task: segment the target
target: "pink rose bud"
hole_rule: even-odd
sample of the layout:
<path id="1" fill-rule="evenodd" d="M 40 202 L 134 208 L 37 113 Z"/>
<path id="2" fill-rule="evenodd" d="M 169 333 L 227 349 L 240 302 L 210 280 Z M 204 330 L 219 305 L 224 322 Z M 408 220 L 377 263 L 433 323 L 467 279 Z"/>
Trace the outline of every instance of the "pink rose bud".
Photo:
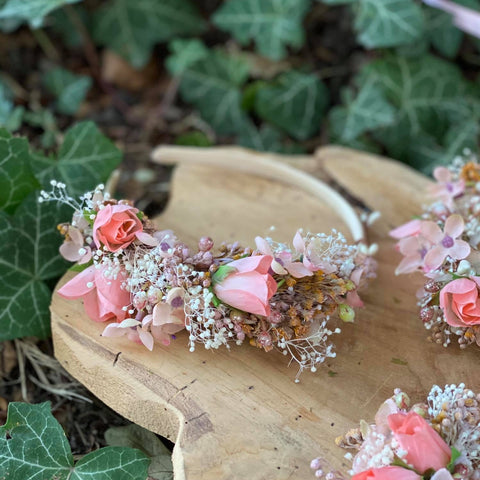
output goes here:
<path id="1" fill-rule="evenodd" d="M 402 450 L 406 451 L 407 455 L 401 458 L 412 466 L 419 472 L 423 473 L 430 469 L 438 470 L 448 465 L 451 457 L 451 449 L 436 431 L 421 416 L 411 410 L 408 414 L 399 413 L 393 414 L 388 417 L 388 423 L 392 431 Z"/>
<path id="2" fill-rule="evenodd" d="M 268 273 L 273 260 L 273 256 L 262 255 L 248 257 L 233 261 L 219 268 L 213 276 L 213 289 L 215 294 L 223 303 L 240 310 L 250 313 L 265 316 L 270 315 L 269 299 L 276 293 L 277 285 L 272 276 Z"/>
<path id="3" fill-rule="evenodd" d="M 143 226 L 141 220 L 137 217 L 138 209 L 127 205 L 107 205 L 97 213 L 93 227 L 93 237 L 95 244 L 99 247 L 103 244 L 111 253 L 127 247 L 132 243 L 143 230 Z"/>
<path id="4" fill-rule="evenodd" d="M 479 295 L 480 277 L 471 277 L 471 279 L 467 278 L 462 278 L 454 280 L 444 286 L 440 292 L 440 306 L 444 312 L 445 318 L 448 324 L 455 327 L 467 327 L 480 324 L 480 302 Z"/>
<path id="5" fill-rule="evenodd" d="M 128 313 L 122 308 L 130 304 L 130 294 L 122 288 L 122 284 L 125 278 L 120 272 L 116 279 L 105 277 L 103 269 L 98 269 L 92 265 L 77 275 L 59 289 L 57 293 L 64 298 L 69 299 L 76 299 L 83 298 L 85 311 L 92 320 L 99 322 L 110 320 L 123 321 L 126 317 Z"/>
<path id="6" fill-rule="evenodd" d="M 421 476 L 410 470 L 406 469 L 402 467 L 392 466 L 377 468 L 370 469 L 355 475 L 350 480 L 422 480 Z"/>

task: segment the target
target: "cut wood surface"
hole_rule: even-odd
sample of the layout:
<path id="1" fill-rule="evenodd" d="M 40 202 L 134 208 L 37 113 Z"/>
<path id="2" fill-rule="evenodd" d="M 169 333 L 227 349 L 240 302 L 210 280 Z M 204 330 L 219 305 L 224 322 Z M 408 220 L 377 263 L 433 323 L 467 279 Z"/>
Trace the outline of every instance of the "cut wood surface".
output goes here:
<path id="1" fill-rule="evenodd" d="M 67 301 L 55 294 L 51 306 L 53 336 L 56 356 L 65 368 L 105 403 L 127 418 L 175 442 L 173 457 L 175 480 L 239 479 L 260 480 L 313 478 L 308 463 L 318 455 L 331 459 L 332 468 L 348 469 L 344 451 L 335 446 L 334 439 L 358 423 L 360 419 L 372 420 L 379 405 L 398 387 L 405 389 L 415 402 L 424 397 L 432 385 L 465 382 L 470 388 L 479 389 L 478 365 L 480 354 L 474 347 L 462 352 L 456 345 L 447 349 L 426 341 L 427 334 L 418 318 L 415 293 L 422 283 L 422 275 L 394 276 L 394 270 L 401 257 L 394 250 L 388 231 L 419 212 L 429 180 L 404 165 L 382 158 L 337 147 L 319 149 L 315 157 L 303 156 L 296 161 L 297 166 L 331 181 L 357 202 L 382 213 L 382 218 L 369 229 L 369 240 L 378 244 L 378 277 L 362 295 L 366 307 L 358 312 L 354 325 L 342 325 L 342 334 L 332 337 L 336 344 L 337 357 L 314 373 L 304 372 L 298 385 L 293 382 L 297 369 L 277 351 L 266 353 L 246 344 L 229 350 L 207 351 L 200 345 L 193 354 L 188 351 L 186 331 L 169 347 L 156 346 L 153 352 L 123 339 L 100 337 L 103 326 L 88 320 L 80 301 Z M 173 178 L 171 200 L 166 210 L 157 220 L 158 228 L 172 228 L 178 236 L 193 246 L 201 235 L 211 235 L 216 242 L 236 240 L 253 247 L 255 235 L 268 235 L 288 243 L 299 226 L 314 232 L 346 229 L 333 210 L 299 189 L 253 175 L 185 164 L 178 167 Z M 154 155 L 179 159 L 194 155 L 225 155 L 225 162 L 241 162 L 245 155 L 260 155 L 237 148 L 193 150 L 159 149 Z M 71 272 L 60 283 L 71 277 Z"/>

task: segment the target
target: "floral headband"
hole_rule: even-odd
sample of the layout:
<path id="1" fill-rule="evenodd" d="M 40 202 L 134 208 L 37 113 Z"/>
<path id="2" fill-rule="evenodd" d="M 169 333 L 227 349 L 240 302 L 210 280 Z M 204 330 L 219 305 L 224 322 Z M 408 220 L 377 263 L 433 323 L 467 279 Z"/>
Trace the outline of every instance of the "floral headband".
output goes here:
<path id="1" fill-rule="evenodd" d="M 480 253 L 478 249 L 480 241 L 480 166 L 475 158 L 462 159 L 458 157 L 449 168 L 439 167 L 435 169 L 434 176 L 437 181 L 436 185 L 430 187 L 430 194 L 436 198 L 435 202 L 428 206 L 420 216 L 391 231 L 390 235 L 398 240 L 397 249 L 404 257 L 396 270 L 396 274 L 404 274 L 420 270 L 426 276 L 426 282 L 419 295 L 420 317 L 426 329 L 430 331 L 430 339 L 446 347 L 457 337 L 460 347 L 464 348 L 475 342 L 480 347 Z"/>
<path id="2" fill-rule="evenodd" d="M 466 388 L 464 384 L 457 385 L 446 385 L 444 389 L 434 385 L 425 402 L 410 406 L 410 400 L 407 394 L 399 389 L 395 390 L 394 396 L 383 403 L 375 416 L 375 422 L 372 426 L 362 421 L 359 428 L 350 430 L 345 436 L 337 438 L 336 443 L 342 448 L 356 450 L 356 454 L 347 453 L 345 457 L 353 462 L 348 478 L 338 472 L 324 470 L 326 462 L 320 458 L 314 459 L 310 464 L 317 478 L 324 478 L 328 480 L 402 480 L 480 480 L 480 395 Z"/>
<path id="3" fill-rule="evenodd" d="M 357 292 L 375 273 L 376 263 L 371 257 L 376 248 L 360 242 L 364 235 L 363 225 L 350 205 L 337 193 L 321 182 L 293 168 L 266 161 L 270 172 L 288 173 L 289 182 L 305 184 L 337 209 L 349 226 L 357 244 L 349 245 L 342 234 L 334 230 L 331 234 L 317 234 L 297 232 L 291 245 L 260 237 L 255 238 L 256 248 L 224 243 L 216 250 L 212 239 L 207 236 L 200 238 L 197 249 L 190 249 L 169 230 L 158 230 L 150 220 L 129 201 L 112 199 L 102 185 L 76 200 L 68 195 L 64 184 L 52 181 L 52 192 L 42 192 L 39 201 L 57 201 L 69 204 L 74 210 L 72 221 L 58 226 L 59 231 L 66 238 L 59 250 L 63 257 L 78 264 L 72 269 L 80 273 L 60 288 L 57 293 L 67 299 L 83 299 L 85 312 L 95 322 L 109 322 L 101 335 L 108 337 L 124 336 L 152 350 L 156 342 L 168 346 L 180 330 L 187 329 L 190 352 L 200 342 L 207 350 L 244 342 L 267 351 L 278 349 L 300 367 L 296 379 L 304 369 L 316 370 L 317 365 L 336 355 L 328 337 L 341 332 L 340 328 L 331 326 L 331 317 L 336 314 L 343 322 L 353 322 L 354 307 L 363 305 Z"/>

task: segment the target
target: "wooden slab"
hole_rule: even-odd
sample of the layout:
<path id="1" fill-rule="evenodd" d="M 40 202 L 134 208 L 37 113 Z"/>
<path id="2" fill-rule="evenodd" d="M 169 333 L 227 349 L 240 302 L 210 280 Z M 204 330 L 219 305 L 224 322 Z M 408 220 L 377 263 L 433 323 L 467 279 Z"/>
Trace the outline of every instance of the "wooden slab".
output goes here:
<path id="1" fill-rule="evenodd" d="M 322 172 L 374 210 L 381 210 L 384 217 L 370 230 L 370 240 L 380 245 L 378 278 L 363 295 L 366 307 L 358 313 L 355 325 L 343 325 L 343 334 L 335 338 L 338 356 L 316 373 L 303 373 L 300 385 L 293 382 L 296 369 L 287 365 L 287 359 L 277 352 L 265 353 L 247 345 L 213 352 L 201 349 L 189 354 L 185 332 L 168 348 L 156 347 L 153 353 L 126 341 L 99 337 L 103 327 L 88 320 L 80 302 L 69 302 L 54 294 L 52 305 L 52 328 L 56 356 L 65 368 L 104 402 L 129 419 L 176 442 L 173 454 L 175 478 L 179 480 L 240 479 L 262 480 L 311 478 L 309 461 L 320 454 L 332 459 L 332 468 L 342 468 L 344 451 L 334 446 L 334 439 L 364 418 L 371 419 L 379 405 L 398 386 L 410 392 L 415 400 L 420 399 L 432 385 L 463 381 L 476 390 L 480 387 L 477 367 L 480 355 L 475 348 L 462 352 L 455 346 L 448 349 L 425 342 L 426 332 L 418 320 L 415 293 L 422 283 L 421 275 L 395 277 L 394 270 L 400 258 L 387 235 L 389 229 L 419 212 L 427 179 L 409 168 L 389 160 L 337 147 L 327 147 L 317 152 L 316 159 L 302 157 L 297 164 L 316 172 L 322 164 Z M 219 241 L 236 239 L 252 246 L 255 235 L 267 234 L 271 225 L 276 225 L 275 237 L 283 241 L 290 240 L 297 228 L 302 226 L 316 232 L 345 227 L 333 212 L 298 190 L 248 175 L 197 167 L 181 166 L 175 171 L 171 203 L 158 220 L 159 227 L 172 229 L 189 243 L 207 233 Z M 235 149 L 235 161 L 240 161 L 245 150 Z"/>

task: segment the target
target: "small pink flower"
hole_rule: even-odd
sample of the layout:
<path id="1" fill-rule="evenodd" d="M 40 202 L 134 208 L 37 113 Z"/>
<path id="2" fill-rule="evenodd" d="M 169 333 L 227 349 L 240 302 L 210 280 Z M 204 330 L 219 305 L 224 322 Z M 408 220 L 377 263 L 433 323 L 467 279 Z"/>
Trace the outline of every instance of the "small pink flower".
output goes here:
<path id="1" fill-rule="evenodd" d="M 441 266 L 447 256 L 456 260 L 460 260 L 466 258 L 470 254 L 471 248 L 468 243 L 458 238 L 464 231 L 464 220 L 460 215 L 455 214 L 448 217 L 445 223 L 443 232 L 435 222 L 431 221 L 426 221 L 422 223 L 421 230 L 422 235 L 435 246 L 427 253 L 424 259 L 425 268 L 430 271 L 435 270 Z"/>
<path id="2" fill-rule="evenodd" d="M 425 419 L 415 412 L 411 411 L 406 414 L 401 413 L 392 414 L 388 416 L 388 423 L 392 431 L 402 450 L 407 452 L 406 456 L 401 458 L 409 464 L 413 466 L 415 470 L 421 473 L 425 473 L 428 469 L 438 470 L 448 465 L 451 457 L 451 449 L 437 432 L 427 423 Z"/>
<path id="3" fill-rule="evenodd" d="M 424 266 L 424 260 L 427 253 L 432 244 L 422 236 L 418 235 L 417 236 L 407 237 L 400 240 L 397 245 L 398 250 L 404 257 L 398 266 L 395 272 L 397 275 L 402 274 L 410 273 Z"/>
<path id="4" fill-rule="evenodd" d="M 103 269 L 98 269 L 94 266 L 90 266 L 59 289 L 57 293 L 64 298 L 69 299 L 76 299 L 83 298 L 85 311 L 92 320 L 99 322 L 115 319 L 117 321 L 122 321 L 128 314 L 121 308 L 130 304 L 130 294 L 122 288 L 122 284 L 125 279 L 124 273 L 119 273 L 116 279 L 112 278 L 106 278 Z"/>
<path id="5" fill-rule="evenodd" d="M 264 316 L 268 316 L 270 312 L 269 300 L 275 293 L 277 289 L 277 285 L 272 276 L 268 273 L 272 263 L 273 257 L 267 255 L 249 256 L 248 257 L 233 261 L 219 268 L 219 272 L 221 268 L 233 269 L 223 278 L 216 276 L 220 279 L 215 281 L 215 274 L 213 279 L 214 283 L 213 288 L 215 294 L 220 300 L 226 304 L 243 311 Z"/>
<path id="6" fill-rule="evenodd" d="M 309 272 L 314 272 L 321 270 L 327 274 L 335 272 L 338 268 L 336 266 L 329 263 L 322 258 L 325 248 L 323 241 L 317 237 L 314 237 L 305 241 L 305 239 L 298 230 L 293 240 L 293 245 L 297 252 L 303 256 L 303 264 Z"/>
<path id="7" fill-rule="evenodd" d="M 401 239 L 406 237 L 410 237 L 418 235 L 420 233 L 420 229 L 422 222 L 420 219 L 414 219 L 390 231 L 389 234 L 392 237 L 396 239 Z"/>
<path id="8" fill-rule="evenodd" d="M 422 477 L 411 470 L 406 469 L 402 467 L 392 466 L 386 466 L 388 467 L 375 468 L 362 472 L 351 477 L 351 480 L 422 480 Z"/>
<path id="9" fill-rule="evenodd" d="M 78 262 L 79 264 L 83 264 L 89 262 L 92 256 L 91 248 L 84 244 L 84 237 L 78 228 L 69 225 L 65 241 L 59 248 L 60 254 L 67 260 L 73 262 Z"/>
<path id="10" fill-rule="evenodd" d="M 455 327 L 467 327 L 480 324 L 480 301 L 479 297 L 480 277 L 472 277 L 471 279 L 467 278 L 462 278 L 454 280 L 446 284 L 440 292 L 440 306 L 443 310 L 447 323 Z"/>
<path id="11" fill-rule="evenodd" d="M 430 187 L 430 193 L 444 202 L 447 207 L 452 208 L 454 198 L 455 198 L 463 194 L 465 187 L 465 183 L 462 179 L 456 182 L 452 181 L 452 174 L 446 167 L 436 167 L 433 174 L 438 183 Z"/>
<path id="12" fill-rule="evenodd" d="M 257 250 L 264 255 L 268 255 L 274 257 L 271 267 L 274 272 L 281 275 L 285 275 L 288 273 L 296 278 L 300 278 L 313 275 L 313 272 L 307 268 L 300 261 L 292 261 L 293 256 L 291 252 L 287 251 L 282 251 L 274 256 L 273 251 L 269 243 L 263 237 L 256 237 L 255 241 L 256 241 Z"/>
<path id="13" fill-rule="evenodd" d="M 97 213 L 93 227 L 93 237 L 95 244 L 99 247 L 103 244 L 111 253 L 127 247 L 143 232 L 143 224 L 137 216 L 138 209 L 127 205 L 120 204 L 118 205 L 107 205 Z"/>

